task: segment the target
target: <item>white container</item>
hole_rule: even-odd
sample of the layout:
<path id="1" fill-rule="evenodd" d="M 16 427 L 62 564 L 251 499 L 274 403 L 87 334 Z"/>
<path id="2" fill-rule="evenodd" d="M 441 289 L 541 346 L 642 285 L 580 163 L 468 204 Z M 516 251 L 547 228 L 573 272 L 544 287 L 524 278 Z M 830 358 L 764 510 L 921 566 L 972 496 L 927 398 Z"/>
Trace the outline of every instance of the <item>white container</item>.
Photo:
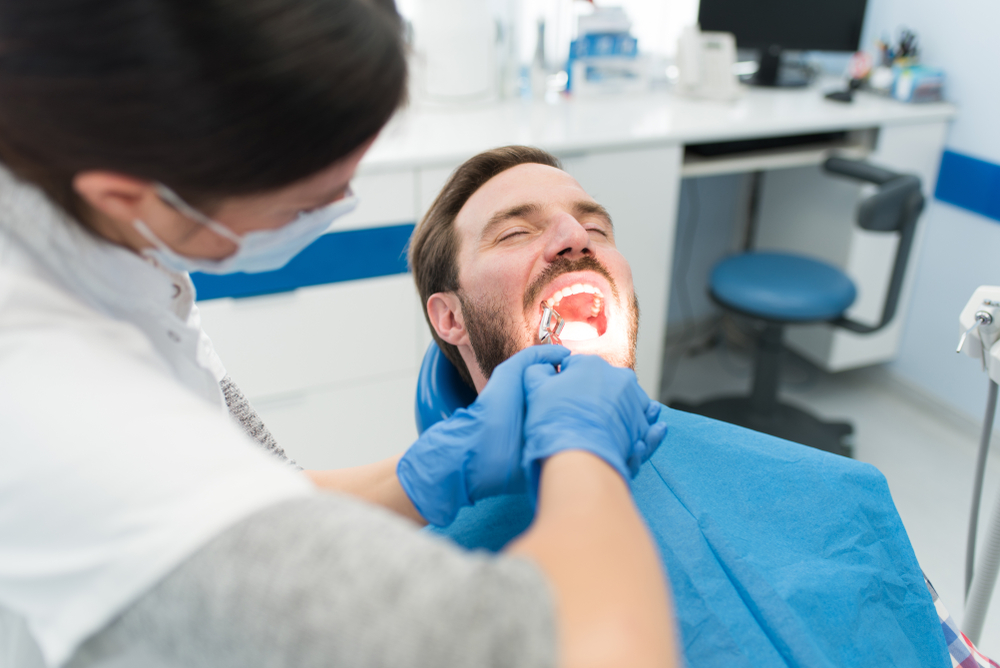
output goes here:
<path id="1" fill-rule="evenodd" d="M 736 42 L 733 34 L 721 32 L 701 32 L 698 26 L 686 27 L 678 41 L 677 64 L 679 71 L 678 92 L 689 97 L 721 101 L 730 101 L 739 98 L 743 91 L 734 72 L 736 60 Z"/>
<path id="2" fill-rule="evenodd" d="M 489 0 L 419 0 L 416 4 L 413 20 L 414 48 L 412 74 L 416 101 L 446 104 L 486 102 L 496 99 L 498 90 L 496 58 L 497 24 L 491 12 Z"/>

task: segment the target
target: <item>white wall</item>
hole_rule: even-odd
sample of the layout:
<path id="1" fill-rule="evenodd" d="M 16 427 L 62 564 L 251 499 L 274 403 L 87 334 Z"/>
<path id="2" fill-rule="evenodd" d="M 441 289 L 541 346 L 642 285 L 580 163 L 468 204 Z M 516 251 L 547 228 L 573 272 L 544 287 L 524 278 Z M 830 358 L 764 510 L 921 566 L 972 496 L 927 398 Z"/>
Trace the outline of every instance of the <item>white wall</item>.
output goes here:
<path id="1" fill-rule="evenodd" d="M 923 220 L 926 236 L 918 262 L 914 296 L 897 361 L 890 366 L 892 371 L 940 400 L 978 420 L 984 408 L 987 380 L 973 360 L 954 354 L 958 336 L 957 316 L 976 287 L 982 284 L 1000 284 L 1000 223 L 930 198 Z M 1000 86 L 996 82 L 996 63 L 1000 61 L 1000 46 L 994 34 L 1000 22 L 1000 4 L 992 0 L 955 0 L 944 5 L 937 0 L 870 0 L 862 44 L 867 49 L 882 34 L 895 36 L 903 25 L 918 32 L 925 64 L 944 68 L 948 76 L 947 97 L 960 108 L 959 117 L 950 130 L 947 146 L 959 152 L 1000 164 Z M 928 191 L 933 192 L 934 184 L 928 184 Z"/>

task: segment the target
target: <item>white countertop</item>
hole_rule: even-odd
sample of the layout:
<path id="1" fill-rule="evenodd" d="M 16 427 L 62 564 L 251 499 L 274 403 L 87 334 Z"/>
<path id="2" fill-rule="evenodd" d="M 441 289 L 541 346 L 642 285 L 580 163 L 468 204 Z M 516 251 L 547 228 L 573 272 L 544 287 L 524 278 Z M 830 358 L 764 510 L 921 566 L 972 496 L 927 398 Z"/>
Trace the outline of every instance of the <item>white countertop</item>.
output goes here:
<path id="1" fill-rule="evenodd" d="M 958 111 L 949 103 L 906 104 L 871 94 L 857 93 L 854 103 L 846 104 L 823 99 L 823 92 L 837 87 L 828 83 L 804 89 L 775 89 L 747 88 L 744 97 L 732 103 L 691 100 L 667 92 L 575 99 L 561 96 L 555 103 L 515 100 L 475 107 L 440 109 L 414 107 L 403 110 L 390 122 L 362 163 L 360 173 L 423 166 L 451 166 L 486 148 L 512 144 L 536 145 L 562 156 L 594 150 L 630 148 L 660 144 L 683 144 L 869 128 L 889 123 L 902 124 L 949 119 Z"/>

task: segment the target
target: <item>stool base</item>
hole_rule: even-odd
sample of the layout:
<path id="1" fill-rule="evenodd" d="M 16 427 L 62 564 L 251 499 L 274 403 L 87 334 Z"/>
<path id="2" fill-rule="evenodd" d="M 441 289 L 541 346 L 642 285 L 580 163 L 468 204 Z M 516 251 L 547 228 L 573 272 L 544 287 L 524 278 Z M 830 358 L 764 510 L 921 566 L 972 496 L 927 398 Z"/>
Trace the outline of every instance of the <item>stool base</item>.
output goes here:
<path id="1" fill-rule="evenodd" d="M 852 457 L 854 451 L 849 439 L 853 433 L 853 425 L 847 422 L 823 422 L 806 411 L 791 405 L 779 403 L 769 415 L 761 415 L 754 412 L 750 396 L 717 398 L 695 405 L 680 401 L 670 402 L 671 408 L 701 415 L 768 434 L 846 457 Z"/>

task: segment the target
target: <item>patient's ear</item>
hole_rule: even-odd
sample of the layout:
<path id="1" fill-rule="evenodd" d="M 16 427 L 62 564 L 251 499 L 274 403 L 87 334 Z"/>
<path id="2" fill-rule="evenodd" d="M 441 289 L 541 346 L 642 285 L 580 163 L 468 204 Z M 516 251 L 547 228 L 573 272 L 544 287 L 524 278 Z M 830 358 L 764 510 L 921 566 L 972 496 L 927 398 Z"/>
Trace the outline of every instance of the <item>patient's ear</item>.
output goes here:
<path id="1" fill-rule="evenodd" d="M 467 345 L 469 341 L 459 300 L 456 294 L 452 292 L 440 292 L 429 296 L 427 303 L 427 314 L 432 326 L 443 341 L 456 346 Z"/>

